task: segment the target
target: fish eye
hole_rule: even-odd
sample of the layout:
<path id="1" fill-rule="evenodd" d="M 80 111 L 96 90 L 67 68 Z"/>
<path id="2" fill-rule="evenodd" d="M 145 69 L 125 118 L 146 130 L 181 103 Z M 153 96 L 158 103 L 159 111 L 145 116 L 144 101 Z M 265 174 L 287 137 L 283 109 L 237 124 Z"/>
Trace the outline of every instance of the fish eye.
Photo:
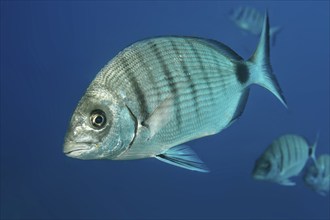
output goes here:
<path id="1" fill-rule="evenodd" d="M 90 121 L 93 127 L 97 129 L 100 129 L 104 127 L 106 123 L 106 117 L 105 112 L 99 109 L 95 109 L 97 110 L 93 110 L 90 115 Z"/>
<path id="2" fill-rule="evenodd" d="M 262 169 L 267 170 L 269 170 L 271 166 L 270 162 L 268 161 L 263 162 L 261 165 L 260 165 Z"/>

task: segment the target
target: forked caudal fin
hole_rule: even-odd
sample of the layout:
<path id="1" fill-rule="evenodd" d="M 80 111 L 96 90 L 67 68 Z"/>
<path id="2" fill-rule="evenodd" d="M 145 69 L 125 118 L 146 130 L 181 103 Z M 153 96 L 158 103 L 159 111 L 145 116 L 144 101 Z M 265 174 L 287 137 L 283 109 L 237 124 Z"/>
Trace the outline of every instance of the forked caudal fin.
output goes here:
<path id="1" fill-rule="evenodd" d="M 203 162 L 199 158 L 193 150 L 189 147 L 185 145 L 180 145 L 171 148 L 161 154 L 156 156 L 156 158 L 164 162 L 183 168 L 195 171 L 204 172 L 209 172 L 209 170 Z"/>
<path id="2" fill-rule="evenodd" d="M 272 72 L 272 68 L 270 62 L 270 42 L 269 38 L 270 32 L 268 15 L 266 11 L 263 25 L 263 29 L 261 34 L 259 43 L 256 50 L 246 63 L 251 74 L 251 83 L 257 84 L 265 88 L 271 92 L 281 101 L 283 105 L 287 108 L 287 105 L 281 89 L 274 74 Z"/>

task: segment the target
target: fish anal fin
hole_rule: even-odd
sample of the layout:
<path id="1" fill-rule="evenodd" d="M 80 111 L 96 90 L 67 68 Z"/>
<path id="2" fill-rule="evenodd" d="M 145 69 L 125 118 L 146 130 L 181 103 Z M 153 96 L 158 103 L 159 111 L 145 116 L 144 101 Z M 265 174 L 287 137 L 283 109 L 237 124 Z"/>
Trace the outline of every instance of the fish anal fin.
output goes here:
<path id="1" fill-rule="evenodd" d="M 185 145 L 178 145 L 180 146 L 176 146 L 169 149 L 163 153 L 156 156 L 156 158 L 164 162 L 183 168 L 195 171 L 204 172 L 209 172 L 209 170 L 203 162 L 191 148 Z"/>
<path id="2" fill-rule="evenodd" d="M 233 115 L 233 116 L 227 127 L 229 126 L 239 118 L 243 112 L 247 102 L 249 94 L 249 88 L 247 88 L 243 93 L 239 100 L 238 105 L 234 114 Z"/>

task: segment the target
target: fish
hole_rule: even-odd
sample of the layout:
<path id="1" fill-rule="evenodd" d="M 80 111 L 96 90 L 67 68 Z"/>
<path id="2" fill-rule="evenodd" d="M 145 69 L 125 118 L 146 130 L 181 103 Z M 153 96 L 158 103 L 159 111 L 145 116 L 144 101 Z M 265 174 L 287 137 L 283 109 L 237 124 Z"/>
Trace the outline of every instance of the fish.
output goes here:
<path id="1" fill-rule="evenodd" d="M 248 98 L 250 85 L 257 84 L 269 90 L 287 108 L 286 102 L 270 64 L 269 37 L 269 21 L 267 13 L 264 20 L 263 31 L 255 53 L 246 61 L 230 48 L 219 41 L 197 37 L 177 36 L 167 36 L 148 38 L 132 44 L 120 52 L 102 68 L 88 87 L 73 113 L 65 137 L 63 151 L 68 157 L 87 160 L 98 159 L 123 160 L 130 160 L 152 158 L 190 170 L 209 173 L 209 169 L 193 150 L 183 143 L 199 138 L 218 133 L 228 127 L 238 119 L 242 113 Z"/>
<path id="2" fill-rule="evenodd" d="M 317 144 L 317 140 L 311 147 L 308 142 L 304 137 L 294 134 L 285 134 L 275 139 L 265 150 L 260 157 L 256 161 L 252 173 L 253 178 L 257 180 L 269 181 L 272 182 L 287 186 L 293 186 L 297 184 L 289 178 L 299 175 L 305 166 L 309 158 L 315 160 L 315 151 Z"/>
<path id="3" fill-rule="evenodd" d="M 229 16 L 230 20 L 234 22 L 236 26 L 243 30 L 244 31 L 248 32 L 254 35 L 260 35 L 262 30 L 263 20 L 263 15 L 256 9 L 252 7 L 246 6 L 240 6 L 239 8 L 233 9 L 229 12 Z M 275 45 L 276 41 L 276 37 L 278 33 L 282 30 L 282 26 L 273 26 L 275 27 L 270 27 L 270 37 L 272 40 L 272 45 Z"/>
<path id="4" fill-rule="evenodd" d="M 304 176 L 303 179 L 306 185 L 322 196 L 325 196 L 329 194 L 330 188 L 330 155 L 328 154 L 323 154 L 318 157 L 317 160 L 308 167 L 307 168 Z"/>

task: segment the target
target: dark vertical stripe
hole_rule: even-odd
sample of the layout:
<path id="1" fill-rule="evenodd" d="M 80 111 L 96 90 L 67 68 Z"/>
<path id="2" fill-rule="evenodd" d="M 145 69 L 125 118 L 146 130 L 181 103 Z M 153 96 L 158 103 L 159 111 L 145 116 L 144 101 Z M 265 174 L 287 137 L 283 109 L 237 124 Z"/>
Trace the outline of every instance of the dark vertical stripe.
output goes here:
<path id="1" fill-rule="evenodd" d="M 238 10 L 235 17 L 236 17 L 236 21 L 241 21 L 242 19 L 242 17 L 244 13 L 244 8 L 240 7 L 239 9 L 238 7 Z"/>
<path id="2" fill-rule="evenodd" d="M 305 148 L 303 150 L 303 147 L 301 139 L 296 138 L 298 137 L 292 137 L 294 138 L 294 142 L 297 153 L 298 157 L 297 155 L 296 161 L 301 161 L 303 154 L 306 153 L 304 150 Z M 308 148 L 307 150 L 307 154 L 308 154 Z M 308 159 L 308 156 L 309 155 L 304 155 L 307 156 Z"/>
<path id="3" fill-rule="evenodd" d="M 172 74 L 167 65 L 166 61 L 165 61 L 163 56 L 161 53 L 160 49 L 155 41 L 151 40 L 148 43 L 148 45 L 152 51 L 160 65 L 163 73 L 164 73 L 166 80 L 166 81 L 174 98 L 174 104 L 176 107 L 176 118 L 178 123 L 178 127 L 181 128 L 182 124 L 181 110 L 178 106 L 178 90 L 175 83 L 174 78 Z"/>
<path id="4" fill-rule="evenodd" d="M 252 15 L 251 22 L 252 20 L 253 24 L 256 24 L 258 20 L 257 21 L 259 13 L 260 12 L 258 12 L 255 10 L 254 9 L 251 13 Z"/>
<path id="5" fill-rule="evenodd" d="M 282 140 L 280 140 L 279 149 L 280 152 L 279 152 L 281 168 L 280 171 L 282 172 L 284 168 L 284 156 L 283 149 L 282 148 L 286 146 L 283 146 L 283 144 Z"/>
<path id="6" fill-rule="evenodd" d="M 136 55 L 138 62 L 139 63 L 143 66 L 142 67 L 144 70 L 147 77 L 147 79 L 149 79 L 152 85 L 152 90 L 156 92 L 156 102 L 157 104 L 160 100 L 161 96 L 160 88 L 159 90 L 155 77 L 155 75 L 149 67 L 144 58 L 142 52 L 138 51 L 136 51 Z"/>
<path id="7" fill-rule="evenodd" d="M 270 150 L 271 158 L 272 160 L 270 161 L 275 161 L 277 164 L 278 165 L 277 157 L 278 151 L 277 153 L 278 149 L 277 151 L 278 144 L 275 142 L 270 145 Z"/>
<path id="8" fill-rule="evenodd" d="M 131 66 L 133 66 L 129 64 L 129 62 L 125 56 L 122 56 L 119 60 L 120 63 L 121 61 L 122 66 L 125 70 L 125 72 L 129 78 L 134 90 L 136 95 L 137 95 L 139 108 L 140 110 L 140 112 L 139 112 L 142 118 L 142 120 L 145 120 L 148 113 L 148 109 L 147 102 L 145 95 L 141 88 L 141 87 L 138 82 L 138 81 L 135 76 Z"/>
<path id="9" fill-rule="evenodd" d="M 243 23 L 244 22 L 248 21 L 251 13 L 251 9 L 248 7 L 244 7 L 242 18 Z"/>
<path id="10" fill-rule="evenodd" d="M 286 158 L 287 158 L 287 162 L 286 166 L 290 166 L 292 162 L 292 155 L 291 157 L 292 153 L 292 147 L 290 147 L 290 145 L 288 141 L 288 138 L 284 138 L 284 143 L 283 147 L 286 149 L 287 153 Z"/>
<path id="11" fill-rule="evenodd" d="M 208 78 L 209 76 L 209 74 L 204 65 L 203 59 L 200 53 L 200 51 L 198 51 L 195 45 L 196 44 L 191 43 L 190 40 L 189 40 L 191 48 L 196 57 L 198 65 L 202 72 L 203 77 L 203 81 L 205 81 L 207 86 L 207 88 L 210 93 L 212 102 L 214 103 L 214 94 L 213 87 L 212 87 Z"/>
<path id="12" fill-rule="evenodd" d="M 218 56 L 217 57 L 217 53 L 219 53 L 219 51 L 214 48 L 214 45 L 210 44 L 212 56 L 213 60 L 216 65 L 216 69 L 217 69 L 219 75 L 219 79 L 221 80 L 222 87 L 225 92 L 227 90 L 227 86 L 226 81 L 228 79 L 225 79 L 224 75 L 221 75 L 222 70 L 221 69 L 222 65 L 220 60 Z M 222 94 L 225 95 L 227 94 Z M 222 55 L 224 55 L 223 53 Z"/>
<path id="13" fill-rule="evenodd" d="M 292 139 L 292 143 L 294 150 L 293 155 L 294 153 L 294 160 L 292 161 L 296 162 L 300 160 L 301 158 L 300 159 L 300 155 L 299 152 L 300 154 L 299 148 L 300 150 L 299 144 L 302 144 L 298 142 L 297 144 L 297 138 L 293 136 L 290 138 Z"/>
<path id="14" fill-rule="evenodd" d="M 180 54 L 181 56 L 179 49 L 176 44 L 174 40 L 171 40 L 170 42 L 173 49 L 177 57 L 180 61 L 180 66 L 182 70 L 187 81 L 188 86 L 192 94 L 193 100 L 194 108 L 196 115 L 199 115 L 199 110 L 197 97 L 197 93 L 196 86 L 194 82 L 191 77 L 193 77 L 189 74 L 189 70 L 184 58 L 182 56 L 180 59 Z M 189 45 L 189 47 L 191 47 L 191 43 L 186 39 L 184 39 L 185 41 L 185 46 Z"/>

